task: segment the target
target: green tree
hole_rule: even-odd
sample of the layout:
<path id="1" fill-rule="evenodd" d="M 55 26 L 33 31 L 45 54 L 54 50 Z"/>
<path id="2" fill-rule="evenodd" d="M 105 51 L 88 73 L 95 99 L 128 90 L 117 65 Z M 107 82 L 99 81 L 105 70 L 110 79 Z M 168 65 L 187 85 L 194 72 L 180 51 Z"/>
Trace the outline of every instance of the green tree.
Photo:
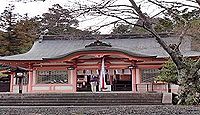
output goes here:
<path id="1" fill-rule="evenodd" d="M 170 60 L 166 62 L 160 71 L 160 72 L 159 76 L 155 78 L 156 81 L 160 81 L 170 83 L 179 85 L 178 84 L 178 79 L 177 75 L 178 77 L 178 72 L 177 72 L 175 64 L 171 61 L 173 60 Z"/>
<path id="2" fill-rule="evenodd" d="M 6 51 L 7 51 L 7 48 L 8 42 L 4 37 L 5 32 L 4 31 L 0 31 L 0 56 L 4 56 Z"/>
<path id="3" fill-rule="evenodd" d="M 42 16 L 43 17 L 35 17 L 35 19 L 39 22 L 39 26 L 40 34 L 55 35 L 86 35 L 91 34 L 94 32 L 87 30 L 83 30 L 77 29 L 79 21 L 74 17 L 69 10 L 64 8 L 60 5 L 58 4 L 54 4 L 51 9 L 50 7 L 49 10 L 47 13 L 43 13 Z"/>
<path id="4" fill-rule="evenodd" d="M 83 4 L 85 5 L 80 5 L 81 3 L 76 4 L 79 6 L 81 6 L 76 9 L 72 9 L 73 12 L 77 11 L 76 13 L 79 15 L 83 14 L 85 15 L 106 16 L 111 17 L 116 19 L 106 24 L 103 25 L 107 25 L 119 22 L 123 22 L 129 25 L 140 27 L 144 29 L 150 33 L 155 37 L 155 39 L 160 45 L 169 55 L 172 60 L 176 66 L 176 69 L 178 73 L 178 82 L 182 92 L 179 93 L 179 104 L 197 104 L 200 102 L 196 103 L 195 101 L 200 97 L 199 93 L 200 93 L 197 86 L 200 84 L 200 80 L 198 74 L 198 72 L 200 68 L 200 58 L 197 60 L 195 60 L 195 63 L 191 65 L 187 63 L 187 60 L 184 60 L 184 58 L 180 50 L 180 45 L 182 41 L 183 37 L 186 33 L 189 27 L 188 25 L 188 21 L 183 18 L 182 12 L 184 7 L 191 7 L 197 11 L 199 13 L 200 1 L 200 0 L 191 0 L 192 3 L 198 3 L 195 5 L 199 5 L 199 6 L 193 6 L 190 4 L 181 3 L 177 1 L 173 2 L 156 0 L 148 0 L 148 2 L 158 6 L 162 10 L 161 13 L 163 13 L 163 12 L 168 15 L 169 19 L 173 18 L 172 19 L 176 20 L 175 24 L 181 25 L 181 28 L 179 34 L 178 32 L 179 43 L 175 44 L 168 45 L 156 31 L 154 21 L 150 20 L 152 19 L 148 14 L 143 12 L 141 7 L 143 4 L 142 5 L 140 1 L 140 5 L 134 0 L 127 0 L 131 3 L 129 4 L 118 4 L 113 0 L 104 0 L 99 3 L 95 2 L 91 5 Z M 136 19 L 142 22 L 139 23 L 135 23 Z M 194 99 L 193 103 L 187 99 Z M 166 25 L 171 25 L 171 23 L 163 23 Z M 187 95 L 190 95 L 189 98 Z M 192 87 L 190 86 L 192 83 Z M 100 26 L 103 27 L 105 26 Z"/>
<path id="5" fill-rule="evenodd" d="M 82 31 L 75 28 L 78 26 L 78 20 L 72 15 L 71 15 L 69 10 L 64 8 L 58 4 L 54 4 L 52 8 L 49 8 L 49 12 L 47 13 L 43 13 L 40 21 L 41 26 L 40 27 L 41 31 L 44 32 L 45 32 L 45 34 L 53 35 L 57 35 L 72 34 L 74 32 L 80 32 Z"/>
<path id="6" fill-rule="evenodd" d="M 16 20 L 18 15 L 13 13 L 14 7 L 14 5 L 10 5 L 8 8 L 7 6 L 3 13 L 1 13 L 0 21 L 1 23 L 0 22 L 0 27 L 5 30 L 5 34 L 3 34 L 3 37 L 6 39 L 7 43 L 2 46 L 6 47 L 7 51 L 6 50 L 5 55 L 9 55 L 18 54 L 19 50 L 19 44 L 20 40 L 18 39 L 14 30 L 14 27 L 17 21 Z"/>
<path id="7" fill-rule="evenodd" d="M 0 47 L 0 54 L 3 55 L 11 55 L 23 53 L 28 51 L 32 45 L 34 40 L 36 39 L 36 34 L 38 26 L 37 22 L 33 19 L 29 19 L 27 15 L 23 16 L 13 13 L 14 7 L 15 6 L 11 5 L 8 8 L 7 6 L 3 13 L 1 13 L 0 22 L 0 28 L 5 31 L 3 31 L 0 33 L 1 35 L 0 40 L 1 38 Z"/>
<path id="8" fill-rule="evenodd" d="M 25 17 L 24 17 L 19 21 L 16 23 L 14 30 L 15 31 L 18 38 L 20 38 L 20 44 L 22 44 L 18 47 L 20 47 L 20 53 L 24 53 L 28 51 L 29 51 L 32 46 L 34 42 L 38 37 L 40 31 L 39 30 L 39 22 L 38 22 L 33 18 L 29 18 L 26 14 Z"/>
<path id="9" fill-rule="evenodd" d="M 142 11 L 141 6 L 143 4 L 136 3 L 136 1 L 134 0 L 127 0 L 131 3 L 127 5 L 121 4 L 114 4 L 117 2 L 114 0 L 103 0 L 99 3 L 94 1 L 92 5 L 84 4 L 83 6 L 81 3 L 77 3 L 78 7 L 77 9 L 72 8 L 72 13 L 76 12 L 76 14 L 81 15 L 90 15 L 90 16 L 95 14 L 99 16 L 106 16 L 110 17 L 115 18 L 114 22 L 110 22 L 111 25 L 112 24 L 118 22 L 124 22 L 130 25 L 137 26 L 142 28 L 149 32 L 154 36 L 156 40 L 160 45 L 169 55 L 172 60 L 176 66 L 176 69 L 178 73 L 178 82 L 181 89 L 181 91 L 179 94 L 179 103 L 182 104 L 199 104 L 199 100 L 198 100 L 200 97 L 199 92 L 200 94 L 199 87 L 198 89 L 200 82 L 199 76 L 200 62 L 200 58 L 199 58 L 191 65 L 186 62 L 188 60 L 183 60 L 184 57 L 181 53 L 179 48 L 180 44 L 174 44 L 170 46 L 165 43 L 165 42 L 155 29 L 153 24 L 149 15 L 148 15 Z M 180 35 L 180 42 L 181 44 L 181 40 L 187 31 L 189 26 L 188 25 L 188 21 L 183 18 L 185 17 L 182 16 L 180 11 L 185 7 L 191 7 L 196 10 L 199 15 L 200 0 L 187 0 L 192 4 L 188 4 L 183 2 L 178 1 L 172 2 L 165 0 L 162 1 L 158 0 L 148 0 L 149 3 L 152 3 L 156 5 L 161 9 L 167 13 L 173 18 L 177 20 L 177 22 L 182 24 L 183 25 L 179 35 Z M 135 20 L 136 19 L 140 19 L 142 23 L 141 24 L 137 24 L 132 20 Z M 191 3 L 195 4 L 197 5 L 191 5 L 193 4 Z M 105 24 L 105 25 L 109 25 L 110 24 Z"/>
<path id="10" fill-rule="evenodd" d="M 130 25 L 129 23 L 128 25 L 125 23 L 120 24 L 122 23 L 118 24 L 116 24 L 115 29 L 114 27 L 111 33 L 114 34 L 148 34 L 149 32 L 143 28 L 135 26 Z M 162 18 L 154 18 L 150 20 L 153 22 L 153 26 L 156 32 L 173 32 L 173 29 L 175 25 L 173 22 L 173 21 L 166 17 Z M 138 22 L 137 20 L 137 24 L 141 24 L 141 23 L 140 19 Z"/>
<path id="11" fill-rule="evenodd" d="M 131 34 L 132 32 L 133 27 L 131 25 L 121 24 L 117 24 L 116 23 L 115 28 L 114 27 L 111 33 L 112 34 Z"/>

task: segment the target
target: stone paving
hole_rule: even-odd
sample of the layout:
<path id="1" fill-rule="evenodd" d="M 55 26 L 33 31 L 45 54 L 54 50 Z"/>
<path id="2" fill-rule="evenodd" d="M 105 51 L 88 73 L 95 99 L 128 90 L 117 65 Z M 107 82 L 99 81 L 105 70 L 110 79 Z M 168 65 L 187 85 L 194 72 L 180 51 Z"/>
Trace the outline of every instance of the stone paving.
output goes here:
<path id="1" fill-rule="evenodd" d="M 26 107 L 4 107 L 0 107 L 0 115 L 200 115 L 200 107 L 196 106 L 184 106 L 164 105 L 133 105 L 131 106 L 113 106 L 107 107 L 103 106 L 101 107 L 97 106 L 89 107 L 76 107 L 62 106 L 54 107 L 56 106 L 42 107 L 30 107 L 32 106 Z"/>

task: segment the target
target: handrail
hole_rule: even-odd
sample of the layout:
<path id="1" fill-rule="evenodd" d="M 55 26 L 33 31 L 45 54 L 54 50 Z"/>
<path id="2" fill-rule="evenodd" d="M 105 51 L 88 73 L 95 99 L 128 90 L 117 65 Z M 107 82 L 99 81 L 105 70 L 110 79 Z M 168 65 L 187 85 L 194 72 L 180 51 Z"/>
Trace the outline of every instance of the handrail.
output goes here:
<path id="1" fill-rule="evenodd" d="M 165 91 L 170 92 L 171 90 L 171 88 L 170 88 L 168 83 L 143 83 L 139 84 L 135 84 L 136 88 L 136 91 L 139 92 L 150 92 L 148 91 L 153 92 L 155 91 L 158 92 L 156 91 L 160 92 Z"/>

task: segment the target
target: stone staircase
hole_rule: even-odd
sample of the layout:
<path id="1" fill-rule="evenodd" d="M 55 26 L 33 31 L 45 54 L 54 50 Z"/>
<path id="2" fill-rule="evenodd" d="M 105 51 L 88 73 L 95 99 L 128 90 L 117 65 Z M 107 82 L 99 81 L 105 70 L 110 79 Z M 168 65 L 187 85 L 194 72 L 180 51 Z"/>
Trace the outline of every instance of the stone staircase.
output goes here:
<path id="1" fill-rule="evenodd" d="M 54 93 L 44 94 L 40 93 L 42 94 L 0 94 L 0 106 L 106 106 L 125 105 L 161 105 L 162 103 L 162 97 L 163 97 L 162 93 Z"/>

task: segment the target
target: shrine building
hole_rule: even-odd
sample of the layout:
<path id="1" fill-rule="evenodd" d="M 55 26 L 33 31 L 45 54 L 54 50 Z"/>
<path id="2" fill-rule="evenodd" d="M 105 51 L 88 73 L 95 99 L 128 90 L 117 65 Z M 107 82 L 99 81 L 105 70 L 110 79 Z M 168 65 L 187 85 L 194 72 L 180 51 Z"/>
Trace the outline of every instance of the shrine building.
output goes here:
<path id="1" fill-rule="evenodd" d="M 64 93 L 87 92 L 91 92 L 91 87 L 90 82 L 91 78 L 95 76 L 99 78 L 99 81 L 97 87 L 98 92 L 105 91 L 109 92 L 120 91 L 143 92 L 153 91 L 156 92 L 166 92 L 170 90 L 174 91 L 178 90 L 176 86 L 170 88 L 167 83 L 155 82 L 154 78 L 159 75 L 159 72 L 163 65 L 169 58 L 169 56 L 157 42 L 153 36 L 148 34 L 144 35 L 134 34 L 136 35 L 102 35 L 80 36 L 49 36 L 51 35 L 41 36 L 27 53 L 9 56 L 0 57 L 0 63 L 4 65 L 20 68 L 23 70 L 21 73 L 11 72 L 8 81 L 9 87 L 4 92 L 18 93 L 18 92 L 21 87 L 23 93 L 56 93 L 60 92 Z M 180 49 L 184 57 L 199 57 L 200 53 L 191 49 L 191 38 L 184 38 L 180 48 Z M 167 33 L 169 34 L 159 34 L 167 44 L 172 44 L 180 42 L 176 35 Z M 20 88 L 18 83 L 23 83 Z M 22 76 L 20 80 L 19 76 Z"/>

